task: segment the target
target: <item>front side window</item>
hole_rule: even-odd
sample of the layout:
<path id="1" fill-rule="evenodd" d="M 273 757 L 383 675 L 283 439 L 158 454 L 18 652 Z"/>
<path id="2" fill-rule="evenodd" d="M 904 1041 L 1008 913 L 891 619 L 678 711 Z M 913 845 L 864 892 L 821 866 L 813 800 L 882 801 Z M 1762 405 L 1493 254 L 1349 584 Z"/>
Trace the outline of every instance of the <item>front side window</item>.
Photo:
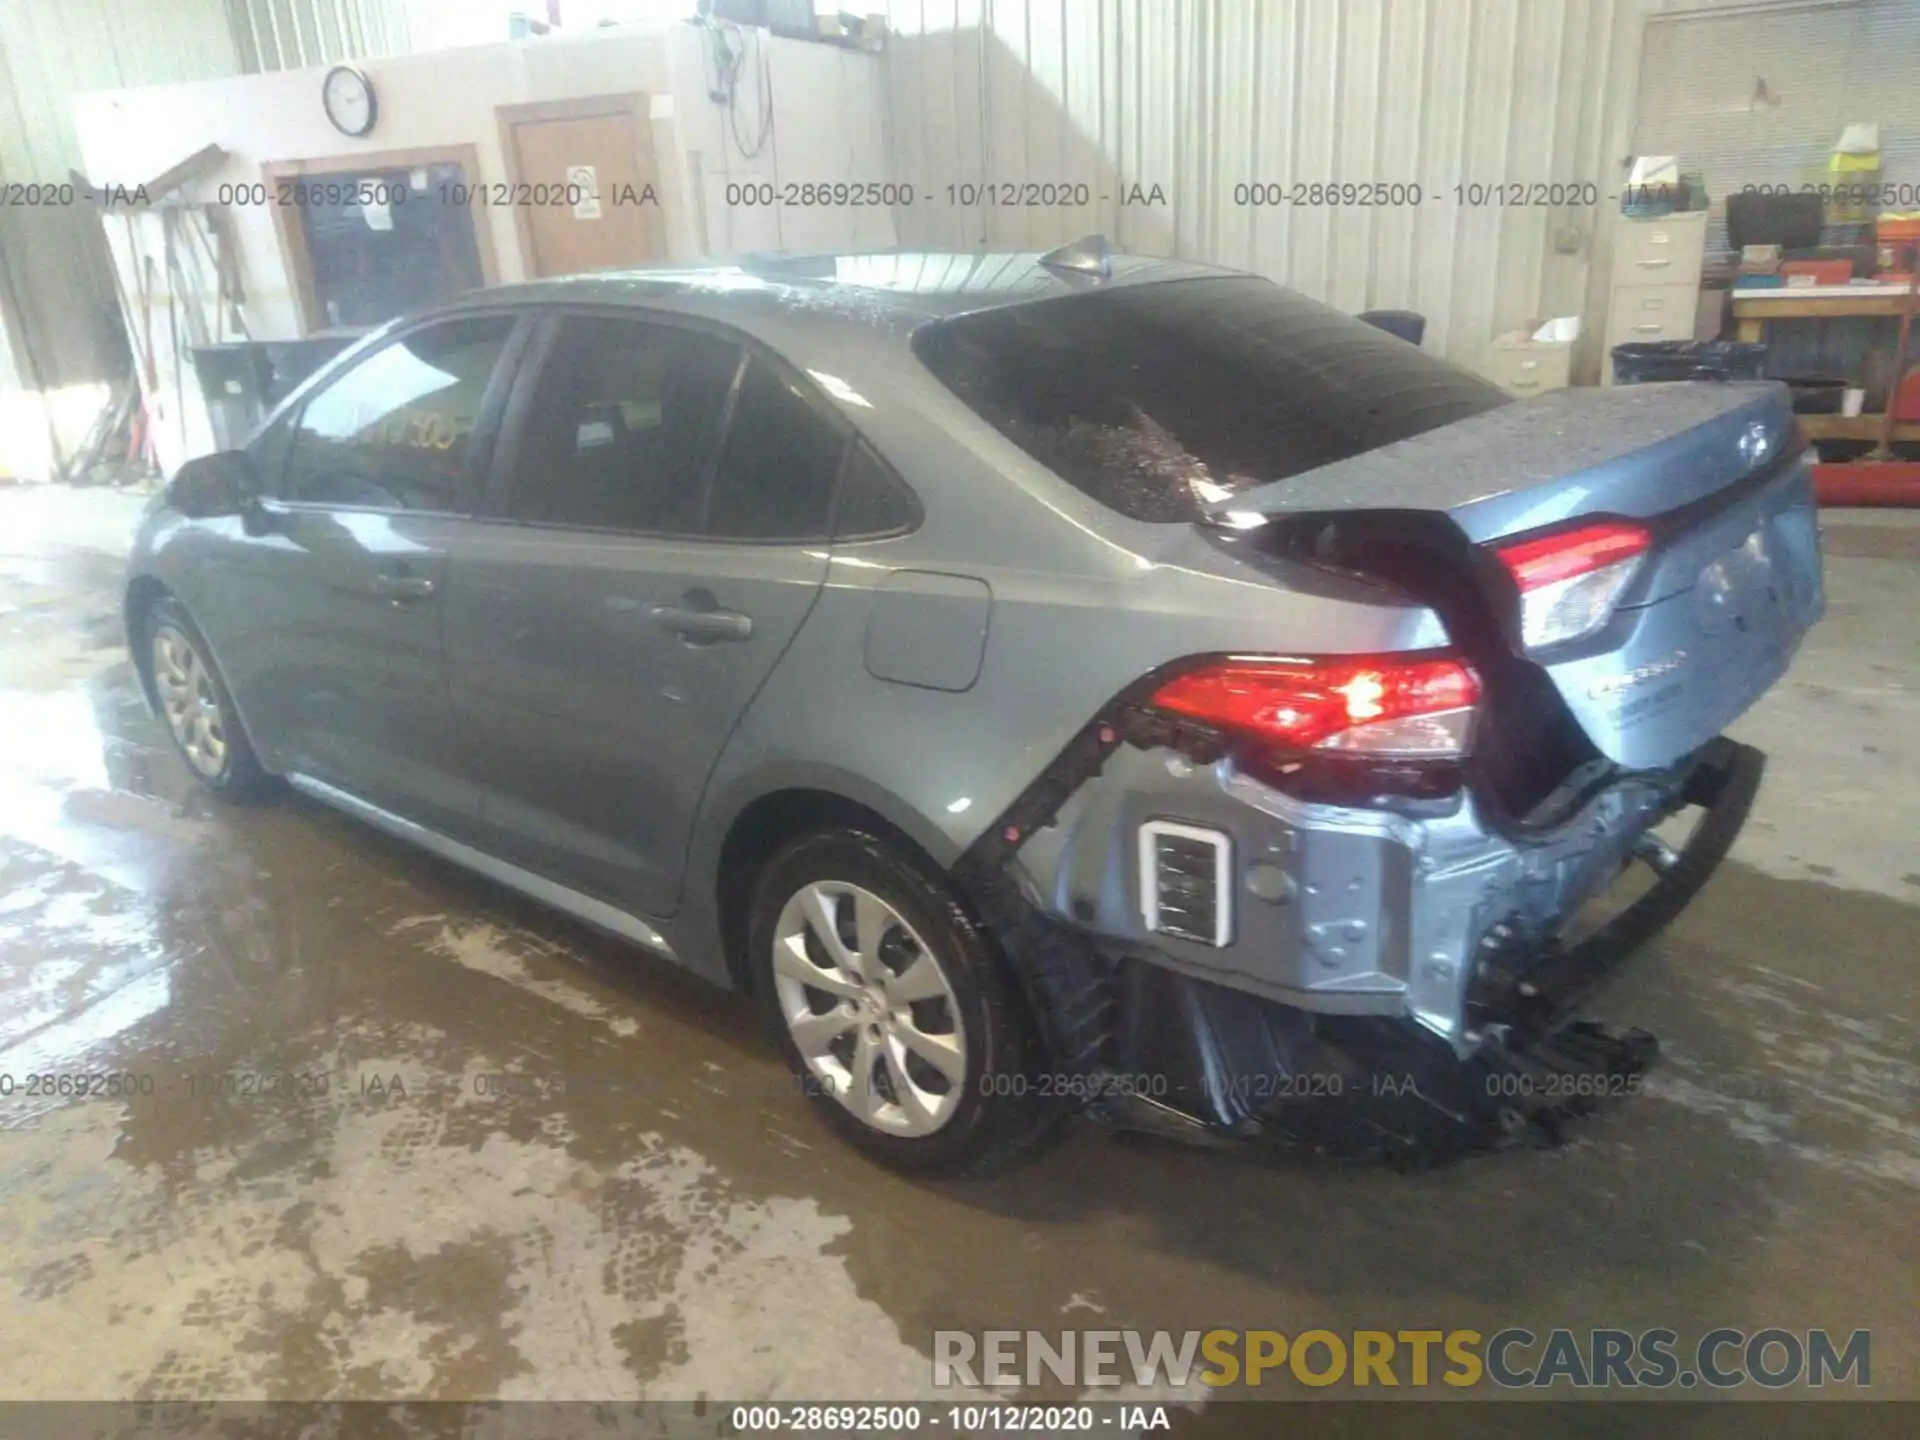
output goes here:
<path id="1" fill-rule="evenodd" d="M 509 517 L 544 524 L 656 534 L 689 534 L 698 532 L 707 470 L 739 359 L 739 346 L 706 334 L 627 318 L 568 316 L 539 380 L 506 505 Z"/>
<path id="2" fill-rule="evenodd" d="M 516 322 L 511 316 L 477 316 L 427 326 L 379 349 L 310 397 L 291 427 L 280 497 L 291 502 L 372 508 L 468 513 L 480 478 L 473 473 L 473 438 L 486 391 Z"/>

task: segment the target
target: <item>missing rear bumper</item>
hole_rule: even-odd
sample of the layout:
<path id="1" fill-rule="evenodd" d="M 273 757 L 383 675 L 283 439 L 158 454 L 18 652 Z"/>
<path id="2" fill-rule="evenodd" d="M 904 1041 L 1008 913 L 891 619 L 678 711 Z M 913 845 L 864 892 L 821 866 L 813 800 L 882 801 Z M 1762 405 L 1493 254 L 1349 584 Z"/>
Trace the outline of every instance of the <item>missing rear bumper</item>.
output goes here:
<path id="1" fill-rule="evenodd" d="M 1653 1034 L 1577 1018 L 1573 1012 L 1690 902 L 1724 859 L 1751 810 L 1766 762 L 1762 752 L 1723 738 L 1704 748 L 1686 777 L 1682 800 L 1705 811 L 1683 848 L 1660 847 L 1647 856 L 1658 879 L 1645 893 L 1577 945 L 1540 947 L 1524 959 L 1482 964 L 1468 1002 L 1480 1045 L 1465 1055 L 1420 1025 L 1385 1018 L 1314 1015 L 1137 962 L 1123 968 L 1115 1053 L 1121 1080 L 1100 1110 L 1118 1128 L 1215 1143 L 1247 1143 L 1349 1157 L 1378 1156 L 1403 1166 L 1437 1165 L 1471 1152 L 1562 1141 L 1567 1123 L 1609 1101 L 1634 1095 L 1659 1049 Z"/>
<path id="2" fill-rule="evenodd" d="M 1474 1151 L 1559 1141 L 1568 1122 L 1607 1101 L 1632 1095 L 1659 1048 L 1652 1034 L 1581 1021 L 1573 1013 L 1631 954 L 1680 913 L 1724 859 L 1752 807 L 1765 763 L 1759 751 L 1721 738 L 1630 809 L 1588 809 L 1570 829 L 1599 836 L 1577 851 L 1549 842 L 1544 873 L 1562 871 L 1569 858 L 1597 876 L 1604 861 L 1615 874 L 1631 855 L 1646 859 L 1658 878 L 1648 891 L 1578 945 L 1523 940 L 1521 929 L 1497 925 L 1509 938 L 1482 958 L 1456 996 L 1453 1027 L 1434 1026 L 1418 1013 L 1333 1013 L 1174 966 L 1146 945 L 1115 946 L 1049 912 L 1040 897 L 1012 881 L 1013 844 L 964 872 L 990 926 L 1000 935 L 1037 1008 L 1056 1064 L 1088 1077 L 1096 1116 L 1115 1127 L 1201 1143 L 1277 1147 L 1338 1156 L 1379 1156 L 1404 1166 L 1437 1164 Z M 1651 847 L 1650 819 L 1684 804 L 1700 804 L 1706 813 L 1682 848 Z M 1397 832 L 1377 839 L 1398 847 L 1417 838 Z"/>
<path id="3" fill-rule="evenodd" d="M 1650 833 L 1639 838 L 1632 852 L 1656 873 L 1655 884 L 1605 924 L 1572 946 L 1552 941 L 1528 955 L 1491 957 L 1478 966 L 1467 996 L 1470 1021 L 1477 1029 L 1520 1032 L 1525 1038 L 1546 1034 L 1611 978 L 1626 959 L 1678 917 L 1708 881 L 1726 857 L 1752 810 L 1767 761 L 1759 749 L 1721 737 L 1703 748 L 1687 776 L 1681 803 L 1701 806 L 1704 813 L 1684 845 L 1676 850 Z"/>
<path id="4" fill-rule="evenodd" d="M 1089 725 L 961 859 L 954 877 L 1001 943 L 1034 1011 L 1052 1071 L 1084 1079 L 1073 1087 L 1108 1124 L 1192 1141 L 1275 1145 L 1337 1155 L 1382 1155 L 1402 1165 L 1435 1164 L 1471 1151 L 1559 1140 L 1566 1121 L 1634 1090 L 1658 1051 L 1653 1035 L 1575 1019 L 1573 1010 L 1632 953 L 1680 913 L 1723 860 L 1750 811 L 1765 764 L 1761 752 L 1721 737 L 1670 770 L 1605 777 L 1548 830 L 1512 831 L 1493 822 L 1468 791 L 1448 802 L 1380 808 L 1305 802 L 1238 770 L 1226 754 L 1205 758 L 1121 705 Z M 1174 816 L 1181 835 L 1218 834 L 1225 872 L 1184 864 L 1179 899 L 1193 911 L 1187 883 L 1207 869 L 1216 893 L 1234 895 L 1191 940 L 1153 929 L 1139 854 Z M 1653 886 L 1586 941 L 1566 946 L 1557 941 L 1575 912 L 1641 855 L 1657 875 Z M 1652 845 L 1652 826 L 1689 804 L 1707 812 L 1682 849 Z"/>
<path id="5" fill-rule="evenodd" d="M 1510 1035 L 1463 1059 L 1436 1036 L 1406 1021 L 1313 1015 L 1146 965 L 1123 966 L 1115 1071 L 1096 1090 L 1095 1118 L 1113 1128 L 1196 1144 L 1349 1159 L 1378 1159 L 1406 1169 L 1443 1165 L 1475 1152 L 1559 1144 L 1570 1120 L 1637 1091 L 1658 1045 L 1649 1033 L 1572 1020 L 1537 1036 Z"/>

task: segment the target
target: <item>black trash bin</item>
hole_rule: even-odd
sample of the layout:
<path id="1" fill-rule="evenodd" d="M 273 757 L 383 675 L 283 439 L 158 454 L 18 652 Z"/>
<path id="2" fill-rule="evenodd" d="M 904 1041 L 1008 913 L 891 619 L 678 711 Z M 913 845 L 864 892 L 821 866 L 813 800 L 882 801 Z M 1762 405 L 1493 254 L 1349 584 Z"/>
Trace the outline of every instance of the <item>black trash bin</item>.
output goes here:
<path id="1" fill-rule="evenodd" d="M 1763 343 L 1734 341 L 1660 341 L 1617 344 L 1612 351 L 1615 384 L 1698 380 L 1716 381 L 1761 380 L 1767 351 Z"/>
<path id="2" fill-rule="evenodd" d="M 360 338 L 352 333 L 329 333 L 292 341 L 245 341 L 198 347 L 191 352 L 210 417 L 216 445 L 222 449 L 240 448 L 279 402 L 311 373 Z"/>

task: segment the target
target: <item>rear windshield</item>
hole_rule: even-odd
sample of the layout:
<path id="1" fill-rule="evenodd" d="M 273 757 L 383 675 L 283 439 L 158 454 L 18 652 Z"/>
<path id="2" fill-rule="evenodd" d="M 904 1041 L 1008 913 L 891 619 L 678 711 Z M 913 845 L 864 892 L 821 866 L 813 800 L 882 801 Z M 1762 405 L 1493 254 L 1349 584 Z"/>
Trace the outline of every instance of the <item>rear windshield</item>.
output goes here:
<path id="1" fill-rule="evenodd" d="M 921 358 L 949 388 L 1002 433 L 1076 487 L 1122 515 L 1145 521 L 1192 521 L 1207 507 L 1250 488 L 1290 477 L 1491 409 L 1511 398 L 1494 386 L 1375 328 L 1265 280 L 1232 276 L 1147 284 L 996 309 L 924 326 L 914 337 Z"/>

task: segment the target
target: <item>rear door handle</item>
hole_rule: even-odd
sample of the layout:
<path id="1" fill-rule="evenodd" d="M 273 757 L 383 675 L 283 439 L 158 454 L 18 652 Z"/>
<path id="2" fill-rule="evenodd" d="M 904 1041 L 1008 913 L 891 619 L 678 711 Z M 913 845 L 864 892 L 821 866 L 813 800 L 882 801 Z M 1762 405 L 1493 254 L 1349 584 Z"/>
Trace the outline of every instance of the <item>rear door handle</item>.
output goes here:
<path id="1" fill-rule="evenodd" d="M 437 588 L 435 581 L 430 577 L 405 574 L 381 574 L 374 578 L 374 592 L 377 596 L 390 600 L 397 606 L 421 602 L 431 598 L 436 594 Z"/>
<path id="2" fill-rule="evenodd" d="M 705 643 L 748 640 L 752 632 L 752 619 L 745 614 L 719 609 L 693 609 L 676 606 L 656 605 L 649 611 L 651 621 L 658 627 L 689 641 Z"/>

